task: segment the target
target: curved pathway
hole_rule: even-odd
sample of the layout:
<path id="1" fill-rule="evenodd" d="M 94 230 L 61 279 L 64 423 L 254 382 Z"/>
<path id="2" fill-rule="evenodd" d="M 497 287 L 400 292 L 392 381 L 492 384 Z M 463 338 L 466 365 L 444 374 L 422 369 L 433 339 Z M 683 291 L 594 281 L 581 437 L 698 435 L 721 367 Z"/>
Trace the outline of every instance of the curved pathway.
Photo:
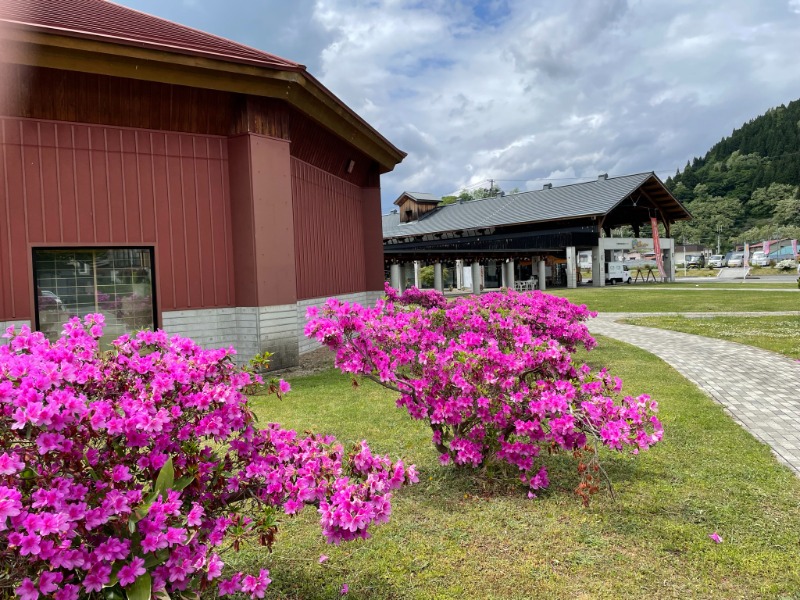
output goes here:
<path id="1" fill-rule="evenodd" d="M 626 317 L 656 316 L 660 313 L 634 314 L 602 313 L 588 323 L 592 334 L 601 334 L 639 347 L 660 357 L 722 405 L 733 418 L 754 436 L 771 447 L 778 460 L 800 475 L 800 362 L 769 351 L 737 343 L 667 330 L 623 324 L 615 321 Z M 680 313 L 686 316 L 715 316 L 738 314 L 743 316 L 766 315 L 766 313 Z M 799 314 L 794 311 L 790 313 L 771 313 L 767 314 Z"/>

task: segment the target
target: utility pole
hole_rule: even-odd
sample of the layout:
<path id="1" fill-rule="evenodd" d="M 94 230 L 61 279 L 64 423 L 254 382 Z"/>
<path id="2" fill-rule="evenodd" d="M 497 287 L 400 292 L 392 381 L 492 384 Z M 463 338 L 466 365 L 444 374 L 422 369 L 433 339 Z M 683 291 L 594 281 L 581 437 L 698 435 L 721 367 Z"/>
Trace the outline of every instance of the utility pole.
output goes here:
<path id="1" fill-rule="evenodd" d="M 721 225 L 717 224 L 717 252 L 718 256 L 721 252 L 720 247 L 720 245 Z"/>
<path id="2" fill-rule="evenodd" d="M 490 179 L 490 183 L 489 194 L 490 197 L 494 197 L 493 184 L 494 180 L 492 179 Z"/>

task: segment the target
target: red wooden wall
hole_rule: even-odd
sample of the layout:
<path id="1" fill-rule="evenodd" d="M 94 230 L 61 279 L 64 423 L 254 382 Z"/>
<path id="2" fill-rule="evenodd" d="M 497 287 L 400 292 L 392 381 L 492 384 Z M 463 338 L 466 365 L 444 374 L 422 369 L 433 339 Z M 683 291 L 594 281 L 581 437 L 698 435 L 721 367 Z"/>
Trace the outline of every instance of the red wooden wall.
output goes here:
<path id="1" fill-rule="evenodd" d="M 297 279 L 297 299 L 305 299 L 364 291 L 366 279 L 364 233 L 362 218 L 362 192 L 361 188 L 293 157 L 291 161 L 295 256 Z M 372 250 L 382 254 L 382 246 Z"/>
<path id="2" fill-rule="evenodd" d="M 33 307 L 30 261 L 31 246 L 155 246 L 158 304 L 160 310 L 234 306 L 233 278 L 226 138 L 221 137 L 0 117 L 0 320 L 31 319 Z"/>

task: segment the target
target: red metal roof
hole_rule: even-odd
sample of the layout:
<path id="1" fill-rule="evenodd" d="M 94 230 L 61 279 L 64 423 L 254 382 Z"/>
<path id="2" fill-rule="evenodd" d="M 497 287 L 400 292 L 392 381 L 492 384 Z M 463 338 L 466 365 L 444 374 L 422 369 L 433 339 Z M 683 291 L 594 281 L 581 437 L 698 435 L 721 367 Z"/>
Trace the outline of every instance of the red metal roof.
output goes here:
<path id="1" fill-rule="evenodd" d="M 61 34 L 98 39 L 119 44 L 140 46 L 236 62 L 241 62 L 285 70 L 305 70 L 302 65 L 230 40 L 182 25 L 104 0 L 0 0 L 0 20 Z"/>

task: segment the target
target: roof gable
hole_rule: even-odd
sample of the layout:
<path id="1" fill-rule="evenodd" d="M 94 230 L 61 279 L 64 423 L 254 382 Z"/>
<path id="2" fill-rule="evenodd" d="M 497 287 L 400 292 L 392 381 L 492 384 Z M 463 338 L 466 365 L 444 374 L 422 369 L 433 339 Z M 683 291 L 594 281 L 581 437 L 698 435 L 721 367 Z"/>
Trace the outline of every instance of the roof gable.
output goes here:
<path id="1" fill-rule="evenodd" d="M 394 204 L 399 206 L 403 203 L 404 199 L 408 198 L 418 203 L 429 204 L 437 204 L 441 202 L 441 198 L 432 194 L 426 193 L 412 192 L 404 191 L 394 202 Z"/>

